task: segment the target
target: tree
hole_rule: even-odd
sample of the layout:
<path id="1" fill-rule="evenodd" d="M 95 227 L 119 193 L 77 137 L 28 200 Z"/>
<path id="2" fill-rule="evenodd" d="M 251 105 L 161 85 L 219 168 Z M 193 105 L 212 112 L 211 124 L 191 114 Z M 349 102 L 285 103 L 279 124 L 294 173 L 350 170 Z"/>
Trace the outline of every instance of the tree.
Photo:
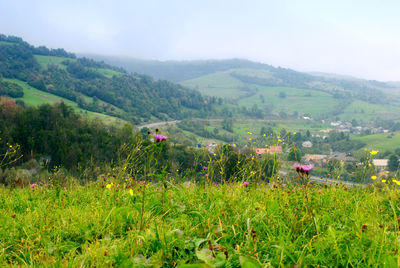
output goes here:
<path id="1" fill-rule="evenodd" d="M 393 172 L 398 170 L 399 166 L 399 160 L 397 156 L 393 154 L 389 157 L 388 165 L 388 169 Z"/>

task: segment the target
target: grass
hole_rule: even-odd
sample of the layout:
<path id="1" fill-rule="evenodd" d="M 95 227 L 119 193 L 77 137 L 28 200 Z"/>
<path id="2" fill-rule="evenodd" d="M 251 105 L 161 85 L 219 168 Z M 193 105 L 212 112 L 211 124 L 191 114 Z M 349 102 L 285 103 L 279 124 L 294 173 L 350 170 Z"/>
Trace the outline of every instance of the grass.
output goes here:
<path id="1" fill-rule="evenodd" d="M 258 93 L 250 97 L 241 99 L 238 103 L 245 106 L 249 107 L 249 108 L 256 104 L 261 108 L 266 108 L 275 111 L 283 111 L 290 114 L 296 111 L 301 115 L 309 112 L 314 117 L 332 111 L 334 107 L 338 104 L 338 100 L 334 99 L 330 94 L 318 91 L 295 88 L 279 87 L 270 87 L 252 86 L 252 88 L 258 89 Z M 286 96 L 283 98 L 279 97 L 280 92 L 284 92 Z M 264 96 L 264 104 L 261 100 L 260 95 Z"/>
<path id="2" fill-rule="evenodd" d="M 387 133 L 383 134 L 377 134 L 362 136 L 356 136 L 352 137 L 352 139 L 357 140 L 363 142 L 367 144 L 366 148 L 371 149 L 378 150 L 382 152 L 387 151 L 391 151 L 393 152 L 396 148 L 400 148 L 400 132 L 396 132 L 391 134 Z"/>
<path id="3" fill-rule="evenodd" d="M 47 66 L 47 65 L 52 64 L 58 66 L 59 68 L 66 69 L 66 66 L 60 62 L 62 62 L 67 60 L 72 61 L 76 61 L 76 59 L 66 58 L 66 57 L 48 56 L 38 55 L 34 55 L 34 56 L 40 65 L 44 68 L 48 67 Z"/>
<path id="4" fill-rule="evenodd" d="M 375 118 L 380 117 L 387 120 L 392 120 L 400 118 L 400 109 L 398 106 L 373 104 L 362 101 L 353 101 L 343 112 L 339 117 L 343 120 L 349 120 L 353 119 L 365 121 Z"/>
<path id="5" fill-rule="evenodd" d="M 36 89 L 32 87 L 25 82 L 15 79 L 9 79 L 3 78 L 4 81 L 15 83 L 22 87 L 24 91 L 24 96 L 21 98 L 14 98 L 15 101 L 19 99 L 23 101 L 27 105 L 34 106 L 38 106 L 44 104 L 52 104 L 61 101 L 68 105 L 72 107 L 74 111 L 80 114 L 84 114 L 89 118 L 93 119 L 97 119 L 105 123 L 110 124 L 115 124 L 113 123 L 120 124 L 124 122 L 121 119 L 103 114 L 98 113 L 89 111 L 79 108 L 77 103 L 67 99 L 42 91 Z"/>
<path id="6" fill-rule="evenodd" d="M 242 267 L 287 267 L 291 266 L 354 267 L 395 267 L 400 265 L 400 254 L 398 250 L 399 232 L 398 217 L 400 210 L 399 191 L 395 189 L 359 188 L 347 189 L 343 186 L 286 186 L 250 183 L 249 187 L 244 187 L 242 183 L 231 183 L 219 185 L 210 185 L 171 183 L 165 190 L 156 184 L 144 184 L 128 181 L 112 184 L 107 180 L 81 186 L 71 182 L 62 186 L 40 186 L 17 189 L 0 187 L 0 223 L 2 227 L 0 231 L 0 261 L 1 265 L 26 266 L 135 266 L 172 267 L 177 265 L 181 267 L 239 267 L 241 262 Z"/>
<path id="7" fill-rule="evenodd" d="M 234 98 L 243 95 L 243 91 L 240 88 L 246 85 L 237 79 L 233 78 L 230 74 L 231 70 L 230 71 L 218 72 L 190 80 L 183 81 L 181 84 L 188 87 L 199 90 L 202 93 L 208 95 L 220 97 L 225 97 Z"/>
<path id="8" fill-rule="evenodd" d="M 94 69 L 96 70 L 100 73 L 109 78 L 111 78 L 115 75 L 117 76 L 121 75 L 121 73 L 110 69 L 98 68 Z"/>
<path id="9" fill-rule="evenodd" d="M 8 42 L 4 41 L 0 41 L 0 45 L 14 45 L 15 43 Z"/>
<path id="10" fill-rule="evenodd" d="M 239 100 L 237 104 L 251 108 L 255 103 L 260 108 L 271 110 L 275 112 L 283 111 L 291 114 L 296 111 L 302 114 L 309 113 L 313 116 L 318 116 L 324 114 L 333 110 L 340 100 L 333 98 L 330 94 L 320 91 L 296 88 L 278 87 L 270 87 L 246 84 L 231 76 L 230 73 L 234 72 L 249 76 L 253 76 L 263 78 L 269 78 L 271 75 L 268 71 L 247 69 L 232 69 L 224 72 L 218 72 L 182 82 L 181 84 L 191 88 L 199 90 L 203 94 L 220 97 L 235 98 Z M 245 88 L 249 89 L 253 91 L 257 91 L 257 93 L 250 96 L 246 96 Z M 286 93 L 286 98 L 279 98 L 280 91 Z M 264 96 L 264 102 L 261 101 L 260 95 Z"/>

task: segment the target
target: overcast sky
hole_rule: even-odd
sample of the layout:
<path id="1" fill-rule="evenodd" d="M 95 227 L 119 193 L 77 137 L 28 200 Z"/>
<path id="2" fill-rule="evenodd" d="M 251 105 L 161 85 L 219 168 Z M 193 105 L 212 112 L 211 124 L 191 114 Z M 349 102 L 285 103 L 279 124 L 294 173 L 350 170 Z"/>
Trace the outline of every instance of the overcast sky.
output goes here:
<path id="1" fill-rule="evenodd" d="M 286 67 L 302 71 L 317 71 L 351 75 L 368 79 L 400 81 L 400 0 L 394 0 L 197 0 L 94 0 L 0 0 L 0 33 L 19 36 L 33 45 L 44 45 L 50 48 L 65 48 L 68 52 L 119 55 L 145 59 L 174 60 L 244 58 L 278 66 Z"/>

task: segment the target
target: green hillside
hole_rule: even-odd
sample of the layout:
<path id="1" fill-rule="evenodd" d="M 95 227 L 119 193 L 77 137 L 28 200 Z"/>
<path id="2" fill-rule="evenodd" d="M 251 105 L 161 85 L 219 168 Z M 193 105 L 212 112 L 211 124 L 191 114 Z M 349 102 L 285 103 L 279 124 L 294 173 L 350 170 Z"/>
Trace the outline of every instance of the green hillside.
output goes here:
<path id="1" fill-rule="evenodd" d="M 36 105 L 45 102 L 62 98 L 69 101 L 70 106 L 78 107 L 82 110 L 119 118 L 139 124 L 143 122 L 185 118 L 196 116 L 201 117 L 206 112 L 212 112 L 217 99 L 202 96 L 198 91 L 191 90 L 167 81 L 156 81 L 150 76 L 137 74 L 131 75 L 121 68 L 85 58 L 78 58 L 73 54 L 61 49 L 49 49 L 45 47 L 34 47 L 25 42 L 21 38 L 10 36 L 0 35 L 0 95 L 7 95 L 13 98 L 20 98 L 28 104 Z M 34 90 L 39 90 L 41 94 L 37 92 L 30 94 Z M 43 93 L 51 94 L 51 97 Z"/>
<path id="2" fill-rule="evenodd" d="M 17 84 L 23 88 L 24 95 L 20 98 L 11 98 L 17 101 L 23 101 L 24 104 L 30 106 L 38 106 L 44 104 L 52 104 L 62 102 L 73 108 L 74 111 L 79 114 L 82 114 L 89 118 L 96 119 L 100 120 L 105 123 L 116 123 L 120 124 L 125 121 L 122 119 L 104 114 L 93 112 L 80 108 L 77 103 L 62 97 L 42 91 L 36 89 L 32 87 L 25 82 L 15 79 L 4 79 L 2 80 Z"/>

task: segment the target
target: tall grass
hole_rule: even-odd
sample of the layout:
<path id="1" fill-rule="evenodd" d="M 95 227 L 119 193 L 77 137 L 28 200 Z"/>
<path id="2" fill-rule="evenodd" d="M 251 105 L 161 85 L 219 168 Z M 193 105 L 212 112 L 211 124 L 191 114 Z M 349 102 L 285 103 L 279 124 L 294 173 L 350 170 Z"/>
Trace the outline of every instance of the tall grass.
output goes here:
<path id="1" fill-rule="evenodd" d="M 399 229 L 400 195 L 398 190 L 385 188 L 349 189 L 339 184 L 330 186 L 296 185 L 283 186 L 276 184 L 251 183 L 246 187 L 241 183 L 207 184 L 203 187 L 193 183 L 169 183 L 167 189 L 161 184 L 142 183 L 129 180 L 119 184 L 106 178 L 94 183 L 81 186 L 73 184 L 65 186 L 37 186 L 21 189 L 0 187 L 0 225 L 0 262 L 4 265 L 118 266 L 151 265 L 158 267 L 168 267 L 187 264 L 197 264 L 191 267 L 206 267 L 204 263 L 217 267 L 239 267 L 240 263 L 246 267 L 303 265 L 328 266 L 400 266 L 399 251 Z"/>

